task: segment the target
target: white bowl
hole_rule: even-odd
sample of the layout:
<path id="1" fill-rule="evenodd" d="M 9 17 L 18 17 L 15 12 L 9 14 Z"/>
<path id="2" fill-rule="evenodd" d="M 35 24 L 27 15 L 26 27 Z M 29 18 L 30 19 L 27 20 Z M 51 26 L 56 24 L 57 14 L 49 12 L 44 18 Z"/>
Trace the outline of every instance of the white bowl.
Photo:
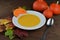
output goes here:
<path id="1" fill-rule="evenodd" d="M 13 16 L 12 21 L 15 26 L 21 29 L 28 30 L 33 30 L 41 28 L 46 22 L 46 18 L 45 17 L 42 13 L 35 11 L 31 10 L 27 10 L 28 15 L 29 14 L 32 14 L 38 16 L 40 19 L 41 20 L 39 24 L 33 27 L 25 27 L 19 24 L 18 22 L 18 18 L 23 15 L 20 14 L 18 17 Z M 24 13 L 24 15 L 25 15 L 25 14 Z"/>

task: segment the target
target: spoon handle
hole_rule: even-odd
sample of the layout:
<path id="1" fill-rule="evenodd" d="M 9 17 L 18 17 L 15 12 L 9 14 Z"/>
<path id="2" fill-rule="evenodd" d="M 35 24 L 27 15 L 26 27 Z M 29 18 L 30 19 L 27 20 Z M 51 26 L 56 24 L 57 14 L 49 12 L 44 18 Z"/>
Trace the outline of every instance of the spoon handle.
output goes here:
<path id="1" fill-rule="evenodd" d="M 44 32 L 42 37 L 41 40 L 46 40 L 46 38 L 49 27 L 48 26 L 45 30 L 45 32 Z"/>

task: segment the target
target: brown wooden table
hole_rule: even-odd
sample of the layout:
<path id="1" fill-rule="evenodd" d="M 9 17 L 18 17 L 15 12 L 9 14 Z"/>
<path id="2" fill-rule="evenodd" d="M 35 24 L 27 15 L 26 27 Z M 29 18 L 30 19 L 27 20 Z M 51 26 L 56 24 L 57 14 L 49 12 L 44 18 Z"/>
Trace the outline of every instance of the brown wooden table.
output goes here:
<path id="1" fill-rule="evenodd" d="M 14 9 L 20 6 L 25 6 L 29 9 L 32 9 L 32 5 L 35 0 L 0 0 L 0 18 L 4 18 L 8 16 L 12 16 L 12 12 L 13 10 Z M 55 16 L 53 18 L 55 19 L 55 23 L 54 24 L 48 31 L 47 37 L 46 40 L 60 40 L 60 15 Z M 46 28 L 46 25 L 43 26 L 43 27 L 37 30 L 31 31 L 27 31 L 29 32 L 29 36 L 28 37 L 23 39 L 24 40 L 40 40 L 40 38 L 41 38 L 43 33 Z M 9 40 L 9 38 L 4 36 L 3 34 L 5 33 L 0 33 L 0 40 Z M 46 0 L 48 4 L 53 3 L 51 2 L 56 2 L 56 0 Z M 18 38 L 14 38 L 14 40 L 21 40 Z M 60 1 L 60 0 L 59 0 L 59 1 Z"/>

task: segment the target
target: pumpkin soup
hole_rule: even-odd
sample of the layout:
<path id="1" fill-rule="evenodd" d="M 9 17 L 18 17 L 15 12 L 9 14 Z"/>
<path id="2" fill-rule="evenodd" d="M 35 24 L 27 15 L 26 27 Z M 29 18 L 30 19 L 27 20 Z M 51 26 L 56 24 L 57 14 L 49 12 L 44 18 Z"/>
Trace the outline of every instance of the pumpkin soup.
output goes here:
<path id="1" fill-rule="evenodd" d="M 26 14 L 28 15 L 24 15 L 18 18 L 18 23 L 23 26 L 30 27 L 34 26 L 40 23 L 40 19 L 36 16 L 31 14 Z"/>

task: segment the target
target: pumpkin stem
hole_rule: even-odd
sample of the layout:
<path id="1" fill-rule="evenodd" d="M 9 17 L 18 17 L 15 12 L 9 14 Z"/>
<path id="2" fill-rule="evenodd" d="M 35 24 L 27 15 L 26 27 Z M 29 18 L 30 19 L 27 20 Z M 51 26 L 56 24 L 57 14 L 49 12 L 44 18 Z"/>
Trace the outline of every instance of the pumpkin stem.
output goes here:
<path id="1" fill-rule="evenodd" d="M 57 4 L 59 4 L 59 1 L 57 1 Z"/>

